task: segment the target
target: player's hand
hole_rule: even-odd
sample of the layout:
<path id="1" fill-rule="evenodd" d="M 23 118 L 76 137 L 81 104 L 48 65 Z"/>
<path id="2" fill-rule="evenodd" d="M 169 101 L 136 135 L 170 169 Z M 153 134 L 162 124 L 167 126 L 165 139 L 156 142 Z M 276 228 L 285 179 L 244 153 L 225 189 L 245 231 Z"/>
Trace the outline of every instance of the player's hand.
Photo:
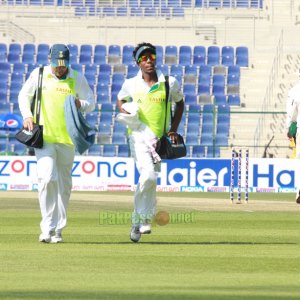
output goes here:
<path id="1" fill-rule="evenodd" d="M 23 127 L 29 131 L 32 131 L 33 129 L 33 118 L 31 117 L 27 118 L 23 121 Z"/>
<path id="2" fill-rule="evenodd" d="M 291 141 L 293 140 L 293 137 L 290 133 L 289 131 L 287 134 L 288 139 Z"/>
<path id="3" fill-rule="evenodd" d="M 75 102 L 76 107 L 78 110 L 81 106 L 81 103 L 78 97 L 77 99 L 76 97 Z"/>
<path id="4" fill-rule="evenodd" d="M 171 139 L 172 143 L 177 144 L 178 142 L 178 136 L 176 132 L 171 131 L 167 133 L 168 137 Z"/>

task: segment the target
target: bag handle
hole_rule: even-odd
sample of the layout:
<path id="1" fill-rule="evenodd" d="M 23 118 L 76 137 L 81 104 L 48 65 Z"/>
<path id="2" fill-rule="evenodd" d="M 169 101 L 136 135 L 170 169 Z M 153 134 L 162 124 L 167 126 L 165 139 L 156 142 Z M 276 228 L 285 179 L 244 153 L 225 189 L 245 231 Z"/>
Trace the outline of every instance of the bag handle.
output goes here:
<path id="1" fill-rule="evenodd" d="M 38 87 L 37 90 L 34 95 L 34 100 L 32 104 L 31 105 L 31 110 L 33 113 L 35 105 L 35 101 L 37 101 L 36 114 L 36 124 L 39 124 L 40 116 L 41 103 L 42 85 L 43 72 L 44 66 L 41 66 L 39 69 L 38 83 Z"/>

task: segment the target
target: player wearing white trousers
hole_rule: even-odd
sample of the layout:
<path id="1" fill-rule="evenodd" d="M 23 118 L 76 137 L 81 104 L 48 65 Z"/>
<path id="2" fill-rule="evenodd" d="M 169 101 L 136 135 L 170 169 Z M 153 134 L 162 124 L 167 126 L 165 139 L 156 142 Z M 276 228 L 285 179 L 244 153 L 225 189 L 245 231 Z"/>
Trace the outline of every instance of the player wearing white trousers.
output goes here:
<path id="1" fill-rule="evenodd" d="M 67 97 L 72 96 L 74 97 L 76 108 L 82 112 L 89 112 L 94 110 L 95 104 L 93 93 L 85 77 L 80 73 L 69 68 L 69 50 L 66 45 L 60 44 L 56 44 L 51 47 L 49 58 L 51 64 L 43 68 L 40 111 L 40 124 L 43 125 L 43 138 L 44 144 L 42 149 L 35 149 L 37 161 L 37 168 L 39 199 L 42 220 L 40 224 L 41 230 L 39 241 L 47 243 L 51 242 L 56 243 L 63 241 L 61 233 L 67 222 L 67 209 L 72 187 L 72 183 L 71 172 L 74 158 L 75 148 L 70 135 L 67 129 L 67 120 L 68 116 L 65 112 L 65 102 Z M 23 126 L 31 132 L 33 124 L 36 120 L 36 113 L 31 111 L 31 104 L 38 87 L 39 68 L 35 68 L 24 84 L 19 94 L 19 106 L 23 119 Z"/>
<path id="2" fill-rule="evenodd" d="M 72 185 L 72 179 L 70 175 L 72 169 L 75 151 L 73 145 L 61 144 L 54 144 L 46 143 L 42 149 L 36 149 L 35 152 L 37 160 L 37 171 L 38 183 L 39 201 L 42 218 L 40 225 L 41 231 L 43 233 L 55 233 L 56 235 L 60 235 L 67 222 L 67 209 L 70 197 Z"/>
<path id="3" fill-rule="evenodd" d="M 157 177 L 160 170 L 160 163 L 153 164 L 153 158 L 148 145 L 140 135 L 140 132 L 134 131 L 129 138 L 129 144 L 132 157 L 135 159 L 136 166 L 140 175 L 138 184 L 137 185 L 134 197 L 134 211 L 132 221 L 133 225 L 144 224 L 150 222 L 155 214 L 156 206 L 156 195 Z"/>
<path id="4" fill-rule="evenodd" d="M 156 206 L 156 189 L 158 173 L 160 170 L 160 159 L 155 151 L 155 147 L 158 140 L 165 134 L 169 136 L 173 143 L 177 143 L 177 131 L 184 109 L 183 95 L 178 81 L 172 76 L 169 77 L 169 93 L 167 93 L 165 77 L 161 71 L 156 69 L 156 47 L 149 43 L 140 43 L 133 51 L 133 56 L 140 69 L 137 75 L 131 78 L 125 80 L 118 94 L 117 106 L 121 114 L 132 114 L 127 109 L 126 104 L 133 102 L 138 108 L 138 118 L 144 128 L 141 129 L 132 127 L 128 124 L 129 143 L 131 154 L 135 161 L 140 176 L 138 181 L 134 198 L 134 207 L 130 237 L 133 242 L 138 242 L 142 234 L 151 233 L 151 222 L 155 214 Z M 173 120 L 169 131 L 170 112 L 171 102 L 175 102 L 175 111 Z M 168 102 L 166 100 L 168 94 Z"/>

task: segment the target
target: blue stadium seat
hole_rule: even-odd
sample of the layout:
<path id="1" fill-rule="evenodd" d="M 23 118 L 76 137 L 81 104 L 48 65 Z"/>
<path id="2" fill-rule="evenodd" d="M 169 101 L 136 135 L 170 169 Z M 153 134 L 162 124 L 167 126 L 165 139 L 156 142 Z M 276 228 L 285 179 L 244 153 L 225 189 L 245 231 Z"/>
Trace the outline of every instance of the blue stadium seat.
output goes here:
<path id="1" fill-rule="evenodd" d="M 228 137 L 225 135 L 216 135 L 215 144 L 217 146 L 227 147 L 228 145 Z"/>
<path id="2" fill-rule="evenodd" d="M 186 94 L 184 98 L 184 100 L 185 104 L 189 104 L 187 105 L 193 104 L 197 104 L 197 95 L 195 94 L 191 95 L 193 94 Z"/>
<path id="3" fill-rule="evenodd" d="M 184 95 L 196 95 L 196 85 L 194 84 L 187 83 L 189 84 L 184 84 L 183 87 L 183 91 Z"/>
<path id="4" fill-rule="evenodd" d="M 165 18 L 168 19 L 171 17 L 171 11 L 169 7 L 165 7 L 161 6 L 160 11 L 160 16 Z"/>
<path id="5" fill-rule="evenodd" d="M 70 44 L 66 45 L 68 46 L 70 53 L 70 55 L 78 57 L 79 53 L 78 45 L 76 44 Z"/>
<path id="6" fill-rule="evenodd" d="M 153 6 L 153 1 L 151 0 L 140 0 L 140 6 L 146 8 L 152 8 Z"/>
<path id="7" fill-rule="evenodd" d="M 135 17 L 142 17 L 143 15 L 143 11 L 141 7 L 131 7 L 130 12 L 130 16 Z"/>
<path id="8" fill-rule="evenodd" d="M 239 77 L 240 77 L 240 66 L 236 65 L 230 65 L 232 66 L 228 66 L 228 75 L 235 75 Z"/>
<path id="9" fill-rule="evenodd" d="M 49 62 L 48 57 L 48 53 L 44 52 L 46 53 L 42 52 L 38 52 L 36 58 L 36 60 L 37 64 L 42 65 L 47 65 Z"/>
<path id="10" fill-rule="evenodd" d="M 208 146 L 207 148 L 207 152 L 206 157 L 209 158 L 220 157 L 220 147 L 214 146 Z"/>
<path id="11" fill-rule="evenodd" d="M 131 78 L 137 75 L 137 74 L 139 70 L 139 68 L 135 63 L 133 64 L 128 65 L 127 73 L 127 77 L 125 78 Z"/>
<path id="12" fill-rule="evenodd" d="M 224 93 L 224 95 L 220 94 L 218 94 L 214 96 L 214 103 L 217 105 L 226 105 L 227 103 L 227 97 Z"/>
<path id="13" fill-rule="evenodd" d="M 161 72 L 165 75 L 169 75 L 169 66 L 167 64 L 163 64 L 161 65 L 157 65 L 157 67 L 160 71 L 161 69 Z"/>
<path id="14" fill-rule="evenodd" d="M 132 54 L 134 49 L 134 46 L 130 45 L 124 45 L 122 48 L 122 63 L 128 65 L 134 63 Z"/>
<path id="15" fill-rule="evenodd" d="M 0 43 L 0 54 L 2 54 L 7 55 L 8 51 L 7 44 L 5 43 Z"/>
<path id="16" fill-rule="evenodd" d="M 20 56 L 22 53 L 22 47 L 20 43 L 12 43 L 10 44 L 9 45 L 8 50 L 8 54 L 18 54 Z"/>
<path id="17" fill-rule="evenodd" d="M 157 65 L 161 65 L 163 64 L 164 56 L 164 48 L 160 45 L 155 45 L 156 49 L 156 63 Z"/>
<path id="18" fill-rule="evenodd" d="M 36 48 L 35 44 L 31 43 L 26 43 L 23 45 L 23 49 L 22 53 L 25 54 L 23 53 L 31 54 L 35 55 L 36 53 Z"/>
<path id="19" fill-rule="evenodd" d="M 49 44 L 43 43 L 41 43 L 37 45 L 37 54 L 42 53 L 46 54 L 48 56 L 50 48 Z"/>
<path id="20" fill-rule="evenodd" d="M 172 10 L 172 17 L 181 17 L 183 18 L 185 14 L 184 13 L 184 8 L 180 7 L 173 7 Z"/>
<path id="21" fill-rule="evenodd" d="M 229 94 L 228 97 L 228 104 L 232 106 L 239 106 L 241 105 L 240 96 L 241 95 L 235 94 Z"/>
<path id="22" fill-rule="evenodd" d="M 147 17 L 157 17 L 157 11 L 155 7 L 145 7 L 144 10 L 144 16 Z"/>
<path id="23" fill-rule="evenodd" d="M 113 132 L 112 137 L 112 144 L 125 144 L 127 140 L 126 134 L 123 133 Z"/>
<path id="24" fill-rule="evenodd" d="M 108 63 L 114 63 L 112 64 L 120 63 L 121 61 L 121 46 L 119 45 L 109 45 L 108 48 Z"/>
<path id="25" fill-rule="evenodd" d="M 97 83 L 105 84 L 106 85 L 110 85 L 111 83 L 110 74 L 104 73 L 99 73 L 98 77 L 97 78 Z"/>
<path id="26" fill-rule="evenodd" d="M 100 92 L 102 93 L 97 93 L 97 97 L 96 101 L 98 105 L 107 104 L 105 103 L 110 103 L 110 101 L 109 94 L 106 92 Z"/>
<path id="27" fill-rule="evenodd" d="M 175 76 L 175 75 L 179 76 L 183 76 L 184 72 L 184 69 L 182 65 L 178 64 L 173 64 L 175 65 L 171 65 L 170 70 L 170 75 Z"/>
<path id="28" fill-rule="evenodd" d="M 97 65 L 106 64 L 106 56 L 104 54 L 100 53 L 95 53 L 93 57 L 93 63 Z"/>
<path id="29" fill-rule="evenodd" d="M 85 54 L 91 56 L 93 55 L 93 46 L 89 44 L 82 44 L 80 47 L 79 55 L 81 54 Z"/>
<path id="30" fill-rule="evenodd" d="M 220 48 L 217 46 L 209 46 L 207 50 L 207 65 L 213 66 L 214 65 L 219 65 L 220 63 Z"/>
<path id="31" fill-rule="evenodd" d="M 83 65 L 91 64 L 92 62 L 92 56 L 90 54 L 86 53 L 80 53 L 79 59 L 79 63 Z"/>
<path id="32" fill-rule="evenodd" d="M 181 7 L 187 8 L 191 8 L 192 6 L 192 0 L 181 0 Z"/>
<path id="33" fill-rule="evenodd" d="M 97 44 L 96 46 L 95 44 L 94 51 L 94 55 L 96 54 L 100 54 L 104 56 L 104 58 L 107 54 L 107 50 L 106 45 L 102 44 Z"/>
<path id="34" fill-rule="evenodd" d="M 205 157 L 205 147 L 200 145 L 195 145 L 192 147 L 192 151 L 191 155 L 192 157 L 201 158 Z"/>
<path id="35" fill-rule="evenodd" d="M 130 156 L 130 152 L 129 148 L 127 144 L 123 144 L 125 145 L 119 145 L 118 148 L 118 156 L 121 157 L 128 157 Z"/>
<path id="36" fill-rule="evenodd" d="M 203 7 L 203 3 L 201 2 L 204 0 L 195 0 L 195 7 Z"/>
<path id="37" fill-rule="evenodd" d="M 201 135 L 200 141 L 200 145 L 205 146 L 212 146 L 213 144 L 213 136 L 211 135 Z"/>
<path id="38" fill-rule="evenodd" d="M 119 17 L 126 17 L 128 14 L 128 8 L 124 6 L 120 6 L 122 7 L 117 7 L 116 10 L 116 16 Z"/>
<path id="39" fill-rule="evenodd" d="M 71 64 L 71 68 L 74 70 L 79 71 L 77 72 L 83 73 L 83 69 L 82 64 L 78 63 L 73 63 L 75 64 Z"/>
<path id="40" fill-rule="evenodd" d="M 109 94 L 109 89 L 108 85 L 101 83 L 103 82 L 98 82 L 96 88 L 96 93 L 99 94 L 109 95 L 110 93 Z"/>
<path id="41" fill-rule="evenodd" d="M 35 62 L 35 55 L 31 53 L 29 53 L 23 52 L 22 57 L 22 63 L 27 64 L 34 64 Z"/>
<path id="42" fill-rule="evenodd" d="M 199 83 L 198 85 L 197 94 L 200 95 L 210 95 L 210 85 L 207 83 Z"/>
<path id="43" fill-rule="evenodd" d="M 84 73 L 85 75 L 89 74 L 95 76 L 96 76 L 98 71 L 97 70 L 97 65 L 93 64 L 89 64 L 85 65 L 84 69 Z"/>
<path id="44" fill-rule="evenodd" d="M 103 73 L 111 75 L 112 73 L 112 66 L 109 64 L 100 64 L 99 67 L 99 75 L 100 73 L 104 74 Z"/>
<path id="45" fill-rule="evenodd" d="M 165 48 L 165 56 L 164 54 L 165 60 L 165 64 L 171 65 L 172 64 L 177 64 L 177 60 L 178 52 L 177 46 L 173 45 L 167 45 Z"/>
<path id="46" fill-rule="evenodd" d="M 125 79 L 125 76 L 122 74 L 118 73 L 114 73 L 112 76 L 112 85 L 117 84 L 120 86 L 121 85 L 122 85 Z"/>
<path id="47" fill-rule="evenodd" d="M 102 155 L 101 152 L 101 148 L 99 144 L 93 144 L 88 150 L 88 155 L 94 156 L 93 155 L 97 156 L 101 156 Z"/>
<path id="48" fill-rule="evenodd" d="M 17 53 L 8 53 L 7 57 L 7 61 L 11 64 L 18 63 L 20 62 L 20 55 Z"/>
<path id="49" fill-rule="evenodd" d="M 236 46 L 236 51 L 235 55 L 236 59 L 236 65 L 240 66 L 241 67 L 248 67 L 249 65 L 249 59 L 248 48 L 244 46 L 238 46 L 237 48 Z"/>

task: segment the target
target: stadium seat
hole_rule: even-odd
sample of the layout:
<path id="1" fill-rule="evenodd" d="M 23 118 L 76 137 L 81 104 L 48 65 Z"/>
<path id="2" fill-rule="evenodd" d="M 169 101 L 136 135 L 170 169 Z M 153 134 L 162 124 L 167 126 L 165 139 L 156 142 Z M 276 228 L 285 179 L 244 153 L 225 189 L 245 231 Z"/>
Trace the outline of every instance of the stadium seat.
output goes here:
<path id="1" fill-rule="evenodd" d="M 79 58 L 79 63 L 83 65 L 90 64 L 92 63 L 92 56 L 90 54 L 86 53 L 80 53 Z"/>
<path id="2" fill-rule="evenodd" d="M 131 7 L 130 10 L 130 16 L 133 17 L 142 17 L 143 15 L 143 11 L 141 7 Z"/>
<path id="3" fill-rule="evenodd" d="M 103 16 L 106 17 L 115 17 L 116 15 L 116 11 L 115 7 L 103 7 L 102 12 Z"/>
<path id="4" fill-rule="evenodd" d="M 112 73 L 112 66 L 109 64 L 100 64 L 99 67 L 99 75 L 100 73 L 104 74 L 103 73 L 111 75 Z"/>
<path id="5" fill-rule="evenodd" d="M 173 7 L 172 10 L 172 17 L 181 17 L 183 18 L 185 14 L 184 12 L 184 8 L 180 7 Z"/>
<path id="6" fill-rule="evenodd" d="M 109 45 L 108 48 L 108 63 L 112 64 L 116 64 L 121 62 L 121 47 L 118 45 Z"/>
<path id="7" fill-rule="evenodd" d="M 206 156 L 205 153 L 205 147 L 200 145 L 194 145 L 192 148 L 192 150 L 191 157 L 202 158 Z"/>
<path id="8" fill-rule="evenodd" d="M 147 17 L 157 17 L 157 11 L 155 7 L 145 7 L 144 10 L 144 16 Z"/>
<path id="9" fill-rule="evenodd" d="M 37 55 L 36 60 L 37 64 L 42 65 L 47 65 L 49 62 L 48 57 L 48 53 L 38 52 Z"/>
<path id="10" fill-rule="evenodd" d="M 97 65 L 106 64 L 106 56 L 104 54 L 100 53 L 95 53 L 93 57 L 93 63 Z"/>
<path id="11" fill-rule="evenodd" d="M 23 62 L 21 63 L 28 64 L 34 64 L 35 62 L 35 55 L 31 53 L 27 53 L 23 52 L 21 61 Z"/>
<path id="12" fill-rule="evenodd" d="M 79 53 L 78 46 L 77 44 L 70 44 L 66 45 L 68 46 L 70 53 L 70 55 L 78 57 Z"/>
<path id="13" fill-rule="evenodd" d="M 113 157 L 117 156 L 116 151 L 116 146 L 111 144 L 106 144 L 104 145 L 103 146 L 103 156 L 106 157 Z"/>
<path id="14" fill-rule="evenodd" d="M 208 146 L 207 149 L 206 157 L 209 158 L 221 157 L 220 156 L 220 147 L 214 146 Z"/>
<path id="15" fill-rule="evenodd" d="M 124 6 L 120 6 L 122 7 L 117 7 L 116 10 L 116 16 L 119 17 L 126 17 L 128 14 L 128 8 Z"/>
<path id="16" fill-rule="evenodd" d="M 100 44 L 98 44 L 94 46 L 94 55 L 99 54 L 103 55 L 105 58 L 107 54 L 107 50 L 106 45 Z"/>
<path id="17" fill-rule="evenodd" d="M 81 54 L 85 54 L 91 56 L 93 55 L 93 46 L 89 44 L 83 44 L 80 46 L 79 55 Z"/>
<path id="18" fill-rule="evenodd" d="M 177 64 L 177 55 L 178 49 L 177 51 L 177 46 L 173 45 L 167 45 L 165 48 L 165 56 L 164 54 L 165 60 L 165 64 L 171 65 L 173 64 Z"/>
<path id="19" fill-rule="evenodd" d="M 157 65 L 161 65 L 163 64 L 164 54 L 164 48 L 160 45 L 155 45 L 156 49 L 156 63 Z"/>
<path id="20" fill-rule="evenodd" d="M 36 48 L 35 44 L 31 43 L 25 43 L 23 46 L 22 54 L 26 53 L 29 54 L 35 55 L 36 53 Z"/>
<path id="21" fill-rule="evenodd" d="M 207 65 L 213 66 L 214 65 L 219 65 L 220 63 L 220 48 L 217 46 L 209 46 L 207 50 Z"/>
<path id="22" fill-rule="evenodd" d="M 129 148 L 127 144 L 123 144 L 125 145 L 119 145 L 118 148 L 118 156 L 121 157 L 129 157 L 130 155 L 130 153 Z"/>
<path id="23" fill-rule="evenodd" d="M 241 104 L 240 99 L 240 95 L 236 94 L 231 94 L 229 95 L 228 96 L 228 104 L 232 106 L 240 106 Z"/>
<path id="24" fill-rule="evenodd" d="M 184 69 L 182 65 L 176 64 L 172 65 L 171 64 L 170 71 L 170 75 L 175 76 L 180 76 L 182 77 L 184 73 Z"/>
<path id="25" fill-rule="evenodd" d="M 10 43 L 8 49 L 8 54 L 18 54 L 20 56 L 22 53 L 22 47 L 20 43 Z"/>
<path id="26" fill-rule="evenodd" d="M 236 59 L 236 65 L 240 66 L 241 67 L 248 67 L 249 65 L 249 61 L 248 48 L 244 46 L 238 46 L 237 48 L 236 46 L 236 51 L 235 55 Z"/>
<path id="27" fill-rule="evenodd" d="M 89 74 L 95 76 L 96 76 L 98 71 L 97 70 L 97 65 L 93 64 L 88 64 L 84 66 L 84 73 L 85 75 Z"/>
<path id="28" fill-rule="evenodd" d="M 42 53 L 46 54 L 48 56 L 50 48 L 49 44 L 43 43 L 41 43 L 37 45 L 37 54 Z"/>

